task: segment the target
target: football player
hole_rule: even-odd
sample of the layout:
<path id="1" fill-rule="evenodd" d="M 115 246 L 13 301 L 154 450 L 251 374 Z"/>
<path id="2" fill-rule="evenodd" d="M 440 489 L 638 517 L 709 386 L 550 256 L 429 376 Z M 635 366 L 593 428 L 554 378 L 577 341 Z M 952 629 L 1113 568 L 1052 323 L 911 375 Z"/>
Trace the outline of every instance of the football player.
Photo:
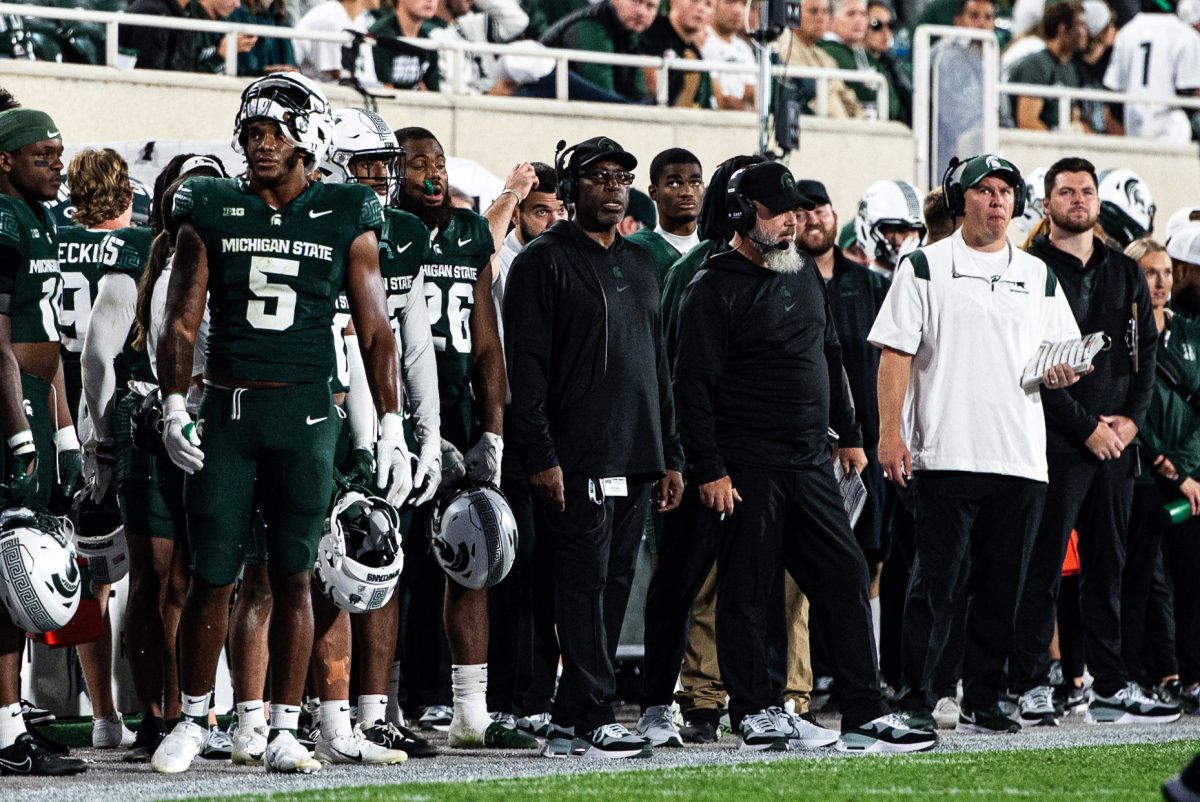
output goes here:
<path id="1" fill-rule="evenodd" d="M 62 386 L 58 320 L 54 301 L 61 283 L 57 261 L 55 228 L 42 203 L 55 198 L 61 179 L 63 146 L 59 129 L 47 113 L 18 107 L 0 113 L 0 253 L 0 356 L 0 426 L 4 439 L 0 468 L 0 505 L 45 506 L 57 478 L 73 484 L 79 478 L 55 473 L 56 435 L 59 449 L 79 446 L 65 401 L 65 392 L 54 392 Z M 85 771 L 84 762 L 50 753 L 27 732 L 19 700 L 21 656 L 25 633 L 6 616 L 0 616 L 0 774 L 64 775 Z M 62 405 L 51 403 L 51 397 L 62 398 Z M 64 423 L 59 434 L 54 423 Z"/>
<path id="2" fill-rule="evenodd" d="M 923 214 L 923 195 L 910 183 L 903 181 L 885 181 L 874 182 L 861 197 L 854 223 L 858 246 L 871 258 L 869 267 L 873 271 L 889 279 L 902 258 L 916 249 L 922 244 L 926 231 Z"/>
<path id="3" fill-rule="evenodd" d="M 171 215 L 180 225 L 167 301 L 167 323 L 158 347 L 159 380 L 165 396 L 163 440 L 171 460 L 188 474 L 185 501 L 194 573 L 180 626 L 182 720 L 155 751 L 151 766 L 162 774 L 186 771 L 202 746 L 216 664 L 228 624 L 228 602 L 250 534 L 257 501 L 264 519 L 273 608 L 268 640 L 272 663 L 270 729 L 263 761 L 268 771 L 311 774 L 321 766 L 295 737 L 313 630 L 310 585 L 317 544 L 334 490 L 332 457 L 340 420 L 328 387 L 335 361 L 330 335 L 338 290 L 345 287 L 380 422 L 375 481 L 391 492 L 394 472 L 409 470 L 399 411 L 397 361 L 377 260 L 383 212 L 374 193 L 362 186 L 313 183 L 308 177 L 328 149 L 333 114 L 321 89 L 307 78 L 282 72 L 254 81 L 244 92 L 235 124 L 236 141 L 246 154 L 247 172 L 236 179 L 191 178 L 176 191 Z M 187 411 L 184 394 L 190 385 L 194 342 L 208 297 L 210 315 L 203 396 L 196 419 Z"/>
<path id="4" fill-rule="evenodd" d="M 407 153 L 402 208 L 416 215 L 431 232 L 430 252 L 422 268 L 438 372 L 444 462 L 463 459 L 465 472 L 471 480 L 500 485 L 503 415 L 507 384 L 492 295 L 491 256 L 500 247 L 486 219 L 471 210 L 451 207 L 445 152 L 436 137 L 426 129 L 411 127 L 396 132 L 397 140 Z M 442 579 L 431 555 L 411 537 L 409 553 L 410 575 L 418 577 L 411 588 L 415 608 L 444 585 L 444 624 L 451 657 L 452 712 L 428 694 L 422 726 L 449 726 L 450 747 L 537 748 L 536 738 L 520 732 L 507 717 L 489 718 L 486 703 L 487 674 L 488 614 L 486 589 L 468 590 L 455 581 Z M 437 635 L 429 630 L 426 644 L 414 636 L 414 626 L 435 626 L 436 606 L 410 611 L 408 655 L 425 658 L 432 652 L 427 644 Z M 420 593 L 421 577 L 430 593 Z M 417 518 L 424 519 L 429 511 L 425 508 Z M 415 676 L 410 669 L 405 676 L 411 681 Z M 426 673 L 437 666 L 420 666 Z"/>

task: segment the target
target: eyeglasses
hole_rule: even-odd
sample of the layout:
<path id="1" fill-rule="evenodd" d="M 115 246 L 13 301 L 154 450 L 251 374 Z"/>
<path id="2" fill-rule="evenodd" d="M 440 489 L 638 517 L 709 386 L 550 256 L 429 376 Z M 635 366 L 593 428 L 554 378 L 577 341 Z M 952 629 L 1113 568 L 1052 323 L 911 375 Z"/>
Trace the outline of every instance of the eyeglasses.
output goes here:
<path id="1" fill-rule="evenodd" d="M 634 173 L 622 171 L 598 170 L 594 170 L 580 175 L 591 184 L 605 186 L 614 181 L 621 186 L 628 186 L 632 185 L 635 179 Z"/>
<path id="2" fill-rule="evenodd" d="M 873 30 L 887 29 L 889 31 L 893 29 L 893 21 L 889 20 L 876 19 L 872 19 L 869 24 L 870 29 Z"/>

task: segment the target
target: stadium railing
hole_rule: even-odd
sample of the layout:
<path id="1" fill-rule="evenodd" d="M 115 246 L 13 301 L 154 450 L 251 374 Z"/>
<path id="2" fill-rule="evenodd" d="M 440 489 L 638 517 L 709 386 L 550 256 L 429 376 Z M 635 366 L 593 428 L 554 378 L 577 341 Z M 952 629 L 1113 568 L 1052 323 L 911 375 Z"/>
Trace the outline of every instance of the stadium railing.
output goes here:
<path id="1" fill-rule="evenodd" d="M 1163 97 L 1149 96 L 1139 93 L 1121 93 L 1104 90 L 1007 82 L 1001 82 L 998 86 L 999 94 L 1007 96 L 1027 96 L 1074 101 L 1096 101 L 1105 103 L 1153 105 L 1193 110 L 1200 110 L 1200 97 L 1187 97 L 1179 96 Z M 1061 132 L 1070 132 L 1071 114 L 1071 103 L 1059 103 L 1057 110 L 1057 124 L 1054 130 Z"/>

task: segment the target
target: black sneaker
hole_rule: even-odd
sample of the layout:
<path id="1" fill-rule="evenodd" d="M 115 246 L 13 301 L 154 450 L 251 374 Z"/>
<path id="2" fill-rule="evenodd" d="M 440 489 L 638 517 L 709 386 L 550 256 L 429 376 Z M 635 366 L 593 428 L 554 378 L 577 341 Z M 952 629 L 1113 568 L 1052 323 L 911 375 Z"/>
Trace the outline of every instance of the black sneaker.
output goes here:
<path id="1" fill-rule="evenodd" d="M 938 725 L 931 710 L 925 709 L 916 709 L 914 710 L 905 710 L 898 713 L 898 715 L 902 716 L 909 728 L 927 732 L 936 732 Z"/>
<path id="2" fill-rule="evenodd" d="M 1173 679 L 1158 684 L 1154 690 L 1154 695 L 1158 700 L 1167 704 L 1171 704 L 1180 705 L 1183 688 L 1181 681 L 1177 679 Z"/>
<path id="3" fill-rule="evenodd" d="M 714 709 L 695 709 L 687 711 L 684 715 L 684 726 L 678 731 L 684 743 L 694 743 L 698 744 L 715 743 L 717 739 L 717 730 L 719 719 L 719 711 Z"/>
<path id="4" fill-rule="evenodd" d="M 958 734 L 998 734 L 1017 733 L 1021 728 L 1020 724 L 1009 717 L 999 705 L 996 704 L 989 708 L 971 710 L 964 706 L 955 729 Z"/>
<path id="5" fill-rule="evenodd" d="M 857 753 L 902 753 L 924 751 L 934 748 L 938 742 L 938 736 L 932 731 L 915 728 L 907 714 L 887 714 L 843 731 L 837 743 L 838 751 Z"/>
<path id="6" fill-rule="evenodd" d="M 787 751 L 789 747 L 787 734 L 780 729 L 774 716 L 767 710 L 762 710 L 743 717 L 739 726 L 738 749 L 742 751 Z"/>
<path id="7" fill-rule="evenodd" d="M 25 699 L 20 699 L 20 703 L 24 719 L 27 726 L 31 725 L 51 723 L 56 720 L 56 716 L 50 711 L 40 707 Z"/>
<path id="8" fill-rule="evenodd" d="M 1092 723 L 1112 723 L 1116 724 L 1137 723 L 1170 723 L 1178 720 L 1181 714 L 1180 706 L 1176 704 L 1168 704 L 1149 696 L 1135 682 L 1130 682 L 1109 697 L 1095 693 L 1088 707 L 1087 722 Z"/>
<path id="9" fill-rule="evenodd" d="M 166 723 L 162 718 L 154 716 L 144 716 L 136 731 L 134 742 L 122 758 L 124 762 L 135 763 L 148 762 L 167 733 Z"/>
<path id="10" fill-rule="evenodd" d="M 81 760 L 53 754 L 44 749 L 27 731 L 19 735 L 13 744 L 0 750 L 0 775 L 69 776 L 88 770 L 86 764 Z"/>
<path id="11" fill-rule="evenodd" d="M 1182 688 L 1180 692 L 1180 705 L 1183 712 L 1192 715 L 1200 714 L 1200 684 L 1193 683 Z"/>
<path id="12" fill-rule="evenodd" d="M 389 723 L 382 720 L 378 720 L 372 724 L 361 728 L 363 736 L 369 741 L 389 749 L 404 751 L 410 759 L 435 757 L 439 753 L 434 746 L 407 727 Z"/>
<path id="13" fill-rule="evenodd" d="M 1077 712 L 1087 707 L 1087 692 L 1082 686 L 1075 686 L 1072 681 L 1054 687 L 1054 705 L 1056 713 L 1059 719 Z"/>
<path id="14" fill-rule="evenodd" d="M 69 750 L 68 746 L 52 738 L 45 733 L 42 728 L 34 726 L 27 726 L 27 732 L 41 749 L 50 754 L 60 756 L 65 756 L 69 754 Z"/>
<path id="15" fill-rule="evenodd" d="M 600 726 L 588 733 L 573 740 L 570 756 L 607 759 L 636 758 L 649 758 L 652 754 L 652 747 L 648 740 L 632 733 L 622 725 L 614 723 Z"/>

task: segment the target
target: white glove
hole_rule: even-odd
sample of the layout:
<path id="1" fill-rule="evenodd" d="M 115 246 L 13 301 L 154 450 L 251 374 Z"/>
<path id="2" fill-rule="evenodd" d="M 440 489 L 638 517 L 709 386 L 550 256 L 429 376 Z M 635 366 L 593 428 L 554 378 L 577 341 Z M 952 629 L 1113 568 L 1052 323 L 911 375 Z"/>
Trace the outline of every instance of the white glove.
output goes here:
<path id="1" fill-rule="evenodd" d="M 171 393 L 164 399 L 164 417 L 163 442 L 168 455 L 173 463 L 181 470 L 190 475 L 204 468 L 204 454 L 200 447 L 201 443 L 200 436 L 190 414 L 186 411 L 186 403 L 184 395 L 179 393 Z"/>
<path id="2" fill-rule="evenodd" d="M 503 440 L 499 435 L 489 432 L 484 432 L 474 446 L 469 449 L 464 458 L 466 473 L 473 481 L 488 482 L 498 487 L 500 483 L 503 448 Z"/>
<path id="3" fill-rule="evenodd" d="M 88 492 L 92 501 L 98 504 L 105 498 L 112 483 L 115 465 L 115 458 L 112 440 L 100 441 L 91 439 L 83 444 L 84 475 Z"/>
<path id="4" fill-rule="evenodd" d="M 466 474 L 466 469 L 462 453 L 452 444 L 446 440 L 442 440 L 441 447 L 441 485 L 449 487 L 463 478 Z"/>
<path id="5" fill-rule="evenodd" d="M 380 434 L 375 446 L 375 464 L 376 488 L 385 492 L 385 497 L 389 504 L 398 507 L 403 504 L 411 492 L 413 485 L 410 457 L 404 438 L 402 416 L 398 413 L 385 413 L 380 420 Z"/>
<path id="6" fill-rule="evenodd" d="M 416 492 L 421 493 L 413 501 L 413 506 L 419 506 L 426 503 L 432 499 L 440 485 L 441 479 L 441 462 L 442 442 L 439 436 L 434 435 L 421 444 L 418 460 L 413 473 L 413 484 Z"/>

